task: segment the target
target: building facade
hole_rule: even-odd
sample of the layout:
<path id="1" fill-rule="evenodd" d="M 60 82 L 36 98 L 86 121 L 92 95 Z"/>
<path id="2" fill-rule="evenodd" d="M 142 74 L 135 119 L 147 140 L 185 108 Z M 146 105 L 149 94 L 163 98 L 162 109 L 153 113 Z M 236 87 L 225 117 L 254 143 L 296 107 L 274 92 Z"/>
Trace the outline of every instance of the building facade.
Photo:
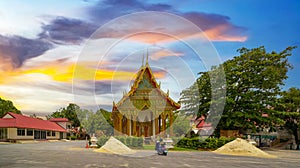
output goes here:
<path id="1" fill-rule="evenodd" d="M 180 104 L 172 100 L 169 96 L 169 92 L 165 93 L 160 88 L 160 84 L 158 84 L 150 67 L 147 60 L 146 65 L 142 65 L 138 72 L 129 92 L 124 94 L 121 100 L 117 103 L 113 103 L 112 115 L 111 115 L 113 122 L 115 135 L 124 135 L 142 137 L 140 136 L 147 137 L 154 136 L 160 134 L 173 134 L 172 127 L 174 111 L 180 108 Z"/>
<path id="2" fill-rule="evenodd" d="M 5 141 L 28 140 L 52 140 L 65 139 L 67 135 L 67 129 L 58 124 L 57 122 L 35 118 L 30 117 L 19 114 L 11 113 L 13 112 L 8 112 L 1 118 L 0 119 L 0 141 Z M 64 121 L 59 121 L 60 124 L 63 124 L 68 125 L 71 123 L 66 119 L 60 119 Z"/>

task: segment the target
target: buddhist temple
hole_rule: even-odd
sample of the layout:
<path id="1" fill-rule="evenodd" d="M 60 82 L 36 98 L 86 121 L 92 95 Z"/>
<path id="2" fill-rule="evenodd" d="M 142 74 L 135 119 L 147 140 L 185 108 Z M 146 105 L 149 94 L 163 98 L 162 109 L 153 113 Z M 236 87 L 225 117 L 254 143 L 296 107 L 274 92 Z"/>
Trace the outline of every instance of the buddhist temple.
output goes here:
<path id="1" fill-rule="evenodd" d="M 113 122 L 115 135 L 124 135 L 142 137 L 155 137 L 155 135 L 164 135 L 168 134 L 171 135 L 173 134 L 172 127 L 174 111 L 180 108 L 180 104 L 172 100 L 169 96 L 169 91 L 166 93 L 160 89 L 160 84 L 158 84 L 148 62 L 148 55 L 144 66 L 143 63 L 141 67 L 137 73 L 134 81 L 131 87 L 129 92 L 124 92 L 121 100 L 117 103 L 113 103 L 112 115 L 111 115 Z"/>

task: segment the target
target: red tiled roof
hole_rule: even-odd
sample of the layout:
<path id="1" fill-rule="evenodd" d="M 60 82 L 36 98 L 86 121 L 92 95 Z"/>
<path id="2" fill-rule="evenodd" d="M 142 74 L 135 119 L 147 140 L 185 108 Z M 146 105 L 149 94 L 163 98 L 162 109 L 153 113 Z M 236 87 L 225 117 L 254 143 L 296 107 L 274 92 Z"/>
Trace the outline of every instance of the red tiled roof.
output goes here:
<path id="1" fill-rule="evenodd" d="M 212 127 L 211 123 L 205 123 L 204 121 L 200 121 L 202 122 L 198 123 L 196 127 L 198 128 L 211 127 Z"/>
<path id="2" fill-rule="evenodd" d="M 199 123 L 196 124 L 196 128 L 200 129 L 205 128 L 211 128 L 212 126 L 212 124 L 210 123 L 205 122 L 205 118 L 206 117 L 202 116 L 200 117 L 195 121 Z"/>
<path id="3" fill-rule="evenodd" d="M 66 118 L 50 118 L 49 121 L 54 122 L 67 122 L 70 121 Z"/>
<path id="4" fill-rule="evenodd" d="M 25 116 L 20 114 L 16 114 L 11 112 L 9 112 L 1 118 L 0 119 L 0 128 L 26 128 L 43 130 L 56 131 L 62 132 L 66 132 L 66 130 L 54 122 L 53 122 L 46 120 L 38 119 L 30 117 Z M 8 115 L 12 116 L 10 117 L 12 118 L 2 118 Z"/>

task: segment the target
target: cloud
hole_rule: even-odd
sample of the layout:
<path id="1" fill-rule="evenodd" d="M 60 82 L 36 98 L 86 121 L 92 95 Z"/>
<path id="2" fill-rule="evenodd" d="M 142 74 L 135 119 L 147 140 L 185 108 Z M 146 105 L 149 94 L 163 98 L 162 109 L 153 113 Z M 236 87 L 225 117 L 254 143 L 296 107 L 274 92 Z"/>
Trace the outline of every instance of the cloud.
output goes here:
<path id="1" fill-rule="evenodd" d="M 209 39 L 213 41 L 237 41 L 241 42 L 246 40 L 247 36 L 245 35 L 246 29 L 242 27 L 232 24 L 229 17 L 223 15 L 200 12 L 182 12 L 177 10 L 168 4 L 158 3 L 153 4 L 136 0 L 130 0 L 126 1 L 118 0 L 108 0 L 104 1 L 100 1 L 91 7 L 87 7 L 87 13 L 90 18 L 90 21 L 88 21 L 60 16 L 56 17 L 48 23 L 42 25 L 42 32 L 38 35 L 39 39 L 30 39 L 19 36 L 6 36 L 0 35 L 0 70 L 14 69 L 22 66 L 23 62 L 28 59 L 42 54 L 53 47 L 49 41 L 58 44 L 79 44 L 89 37 L 98 27 L 103 25 L 114 18 L 135 12 L 148 11 L 160 11 L 173 13 L 183 17 L 189 20 L 201 28 Z M 156 22 L 142 18 L 135 17 L 133 21 L 129 19 L 111 27 L 106 30 L 105 35 L 99 36 L 95 36 L 95 38 L 116 38 L 136 32 L 142 32 L 139 34 L 135 34 L 127 39 L 130 40 L 153 44 L 158 42 L 175 41 L 179 39 L 158 33 L 163 29 L 168 29 L 170 33 L 175 34 L 180 38 L 192 37 L 196 32 L 191 31 L 186 27 L 171 20 L 167 20 Z M 148 27 L 152 27 L 152 32 L 145 32 Z"/>
<path id="2" fill-rule="evenodd" d="M 57 17 L 54 19 L 48 24 L 44 24 L 42 27 L 43 31 L 39 35 L 40 38 L 49 40 L 50 41 L 59 44 L 78 44 L 82 42 L 82 40 L 87 38 L 95 31 L 98 26 L 95 25 L 78 19 L 75 19 L 63 17 L 59 16 L 61 17 Z"/>
<path id="3" fill-rule="evenodd" d="M 176 53 L 166 49 L 161 49 L 163 50 L 160 50 L 151 54 L 151 58 L 155 60 L 157 60 L 161 58 L 173 56 L 182 56 L 185 54 L 181 53 Z"/>
<path id="4" fill-rule="evenodd" d="M 91 19 L 99 25 L 102 25 L 115 18 L 128 14 L 135 12 L 148 11 L 168 11 L 170 12 L 174 10 L 171 5 L 159 3 L 155 4 L 149 4 L 140 2 L 142 1 L 134 0 L 125 0 L 127 1 L 121 0 L 103 0 L 105 1 L 100 1 L 96 4 L 88 9 L 88 13 Z"/>
<path id="5" fill-rule="evenodd" d="M 95 38 L 114 38 L 123 37 L 126 35 L 133 34 L 135 35 L 127 38 L 130 40 L 135 40 L 146 43 L 154 43 L 164 41 L 176 41 L 177 39 L 160 33 L 162 29 L 168 29 L 171 34 L 176 34 L 180 38 L 196 37 L 194 35 L 200 32 L 194 32 L 187 26 L 171 20 L 159 18 L 159 16 L 151 15 L 148 20 L 145 16 L 138 17 L 126 18 L 126 20 L 112 20 L 124 15 L 136 12 L 151 11 L 157 11 L 173 13 L 190 21 L 202 29 L 208 38 L 213 41 L 244 41 L 248 38 L 245 34 L 247 29 L 243 27 L 237 26 L 230 22 L 230 17 L 218 14 L 214 14 L 201 12 L 182 12 L 175 9 L 170 5 L 166 4 L 150 4 L 135 0 L 127 0 L 129 1 L 116 0 L 112 1 L 108 0 L 106 1 L 101 1 L 94 6 L 88 9 L 88 13 L 93 21 L 100 26 L 105 25 L 108 21 L 119 22 L 112 24 L 115 26 L 107 27 L 104 33 L 100 36 L 95 35 Z"/>
<path id="6" fill-rule="evenodd" d="M 237 26 L 230 23 L 230 18 L 227 16 L 216 14 L 211 14 L 200 12 L 190 12 L 188 13 L 183 13 L 182 16 L 187 19 L 194 23 L 196 25 L 203 30 L 210 40 L 217 41 L 245 41 L 247 38 L 247 36 L 243 35 L 246 31 L 247 29 L 243 27 Z"/>
<path id="7" fill-rule="evenodd" d="M 18 36 L 6 36 L 0 35 L 0 71 L 12 70 L 13 69 L 21 67 L 25 60 L 35 57 L 36 57 L 42 54 L 53 47 L 51 44 L 43 40 L 37 39 L 30 39 Z"/>

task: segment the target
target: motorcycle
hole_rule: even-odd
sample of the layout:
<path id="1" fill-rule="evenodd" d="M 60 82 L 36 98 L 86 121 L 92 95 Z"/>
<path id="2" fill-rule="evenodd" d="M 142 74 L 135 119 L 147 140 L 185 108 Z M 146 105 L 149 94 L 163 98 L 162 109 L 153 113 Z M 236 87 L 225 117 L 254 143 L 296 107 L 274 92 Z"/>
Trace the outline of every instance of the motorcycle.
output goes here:
<path id="1" fill-rule="evenodd" d="M 155 150 L 157 151 L 158 155 L 162 155 L 167 156 L 168 151 L 164 142 L 163 144 L 162 141 L 157 141 L 156 144 Z"/>

